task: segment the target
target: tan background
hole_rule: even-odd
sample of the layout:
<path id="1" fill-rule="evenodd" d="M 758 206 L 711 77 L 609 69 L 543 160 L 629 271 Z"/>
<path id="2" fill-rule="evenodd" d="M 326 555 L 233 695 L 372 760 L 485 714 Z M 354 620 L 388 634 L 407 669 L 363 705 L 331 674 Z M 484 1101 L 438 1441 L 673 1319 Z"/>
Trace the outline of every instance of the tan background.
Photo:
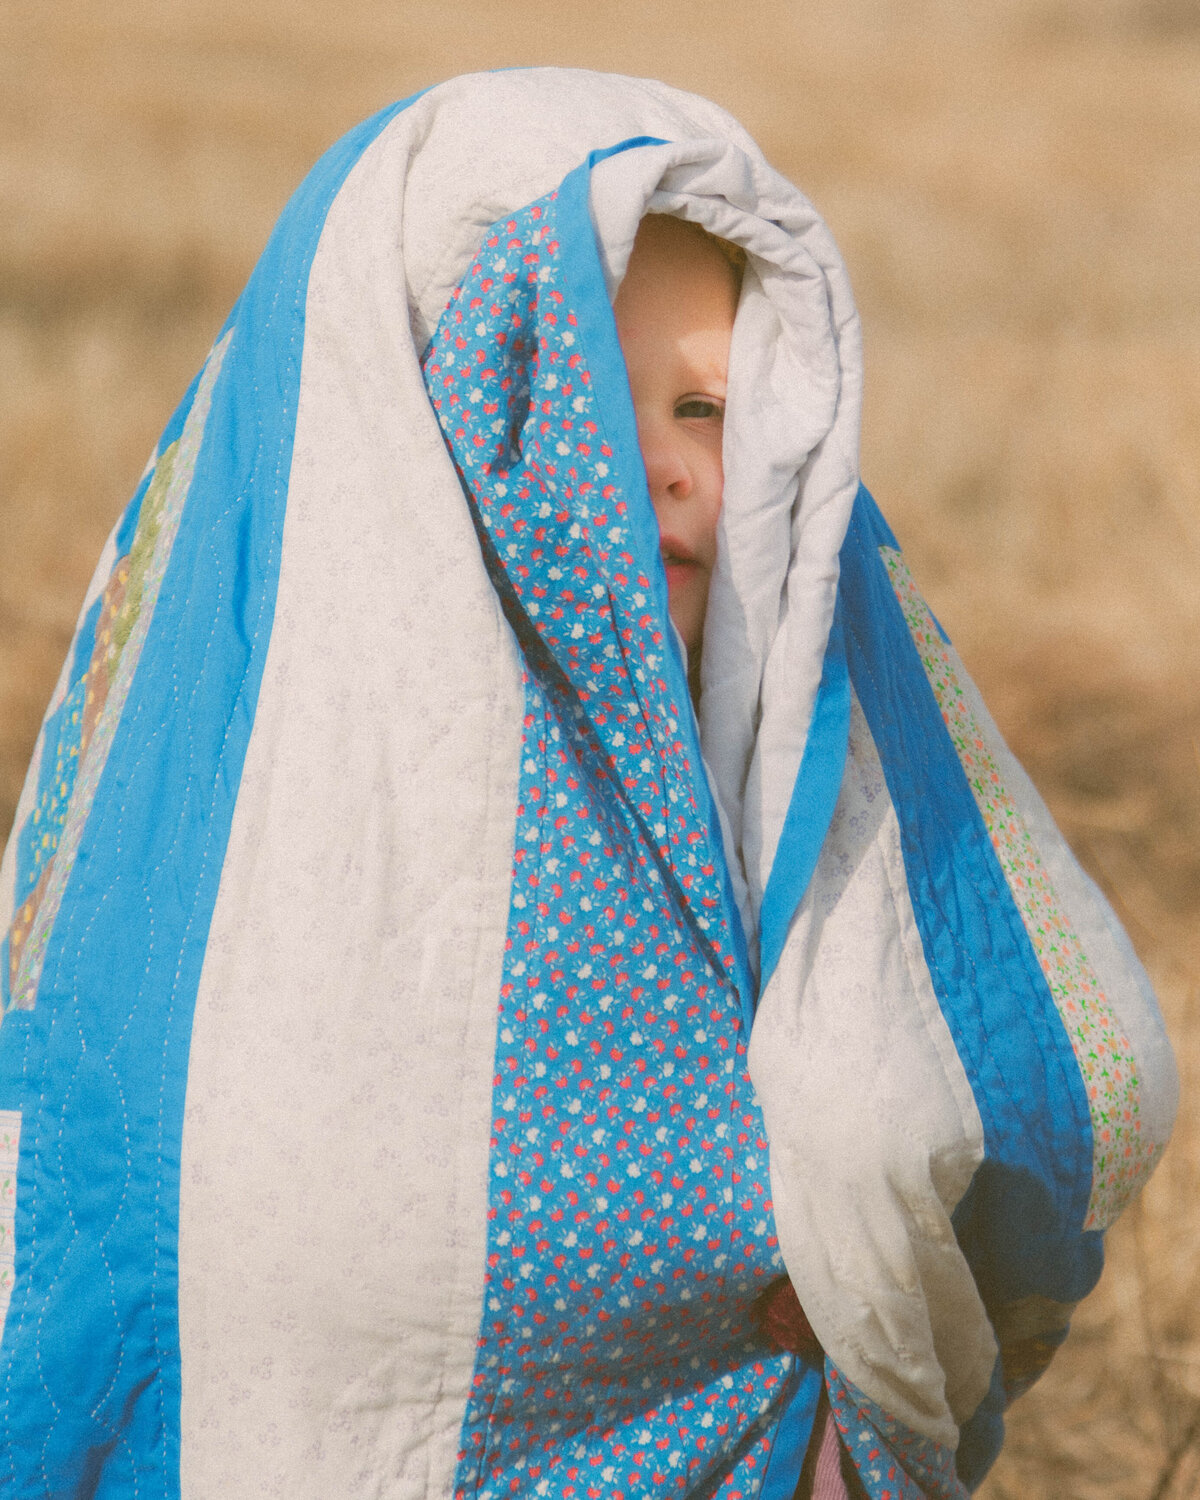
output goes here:
<path id="1" fill-rule="evenodd" d="M 0 834 L 9 824 L 34 736 L 95 558 L 160 429 L 223 319 L 286 197 L 321 150 L 366 113 L 425 84 L 470 68 L 555 62 L 650 74 L 709 95 L 733 110 L 825 213 L 847 256 L 864 316 L 868 370 L 864 473 L 902 537 L 916 573 L 1086 864 L 1110 892 L 1159 984 L 1190 1088 L 1200 1027 L 1200 16 L 1200 0 L 672 0 L 663 3 L 431 0 L 0 0 Z M 1110 1238 L 1110 1270 L 1048 1377 L 1013 1413 L 1009 1447 L 983 1492 L 989 1500 L 1178 1500 L 1200 1494 L 1200 1248 L 1195 1119 L 1187 1093 L 1178 1137 L 1147 1197 Z"/>

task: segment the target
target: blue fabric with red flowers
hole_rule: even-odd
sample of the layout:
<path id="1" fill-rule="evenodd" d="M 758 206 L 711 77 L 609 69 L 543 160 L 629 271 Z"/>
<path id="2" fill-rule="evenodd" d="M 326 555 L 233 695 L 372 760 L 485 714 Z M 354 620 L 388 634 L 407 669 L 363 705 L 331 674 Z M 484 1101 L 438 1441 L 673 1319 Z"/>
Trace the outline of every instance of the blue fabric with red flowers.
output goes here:
<path id="1" fill-rule="evenodd" d="M 564 286 L 557 193 L 492 227 L 438 328 L 424 362 L 430 396 L 470 496 L 486 560 L 525 655 L 526 710 L 506 963 L 500 999 L 484 1318 L 457 1482 L 458 1494 L 632 1495 L 651 1490 L 757 1495 L 795 1357 L 771 1347 L 755 1326 L 754 1299 L 783 1270 L 772 1220 L 765 1133 L 746 1068 L 746 1037 L 721 839 L 708 802 L 682 667 L 669 633 L 649 502 L 615 466 L 610 416 L 594 384 L 577 314 Z"/>
<path id="2" fill-rule="evenodd" d="M 586 164 L 559 189 L 490 227 L 422 360 L 426 385 L 468 499 L 486 564 L 524 657 L 525 710 L 511 904 L 498 1021 L 484 1314 L 455 1487 L 457 1496 L 628 1497 L 645 1493 L 789 1497 L 797 1482 L 819 1391 L 799 1355 L 776 1349 L 759 1330 L 755 1300 L 783 1271 L 772 1215 L 766 1135 L 745 1062 L 753 1003 L 719 830 L 701 760 L 683 663 L 667 622 L 665 583 L 617 338 L 586 212 Z M 951 1454 L 909 1455 L 931 1494 L 958 1495 Z M 866 1403 L 830 1369 L 844 1410 L 866 1413 Z M 879 1445 L 875 1427 L 862 1457 L 871 1494 Z"/>

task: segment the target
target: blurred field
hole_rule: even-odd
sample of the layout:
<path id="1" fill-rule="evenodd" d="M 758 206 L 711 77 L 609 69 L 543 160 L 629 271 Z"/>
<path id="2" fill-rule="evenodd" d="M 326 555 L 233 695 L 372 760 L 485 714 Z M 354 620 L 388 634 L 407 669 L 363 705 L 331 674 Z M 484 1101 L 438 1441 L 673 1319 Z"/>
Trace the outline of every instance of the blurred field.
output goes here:
<path id="1" fill-rule="evenodd" d="M 991 1500 L 1179 1500 L 1200 1494 L 1200 1210 L 1194 1084 L 1200 1052 L 1200 116 L 1200 0 L 760 0 L 567 7 L 549 0 L 318 4 L 316 0 L 108 0 L 0 0 L 0 836 L 10 822 L 25 764 L 95 558 L 170 410 L 206 351 L 287 195 L 322 149 L 367 112 L 422 85 L 466 69 L 552 61 L 655 75 L 712 96 L 733 110 L 826 214 L 847 256 L 863 310 L 869 359 L 864 474 L 904 540 L 916 573 L 1088 868 L 1110 892 L 1160 988 L 1180 1054 L 1186 1097 L 1176 1141 L 1142 1206 L 1111 1236 L 1109 1271 L 1049 1376 L 1013 1411 L 1008 1448 L 982 1493 Z"/>

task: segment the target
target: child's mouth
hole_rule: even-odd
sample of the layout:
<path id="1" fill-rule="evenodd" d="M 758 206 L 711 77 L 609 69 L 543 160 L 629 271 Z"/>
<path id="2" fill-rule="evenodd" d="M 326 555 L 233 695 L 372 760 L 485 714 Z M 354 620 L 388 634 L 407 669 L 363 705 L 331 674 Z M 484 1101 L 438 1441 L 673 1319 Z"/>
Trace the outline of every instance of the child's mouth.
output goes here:
<path id="1" fill-rule="evenodd" d="M 671 539 L 663 539 L 660 550 L 669 586 L 690 576 L 699 565 L 695 556 L 681 544 Z"/>

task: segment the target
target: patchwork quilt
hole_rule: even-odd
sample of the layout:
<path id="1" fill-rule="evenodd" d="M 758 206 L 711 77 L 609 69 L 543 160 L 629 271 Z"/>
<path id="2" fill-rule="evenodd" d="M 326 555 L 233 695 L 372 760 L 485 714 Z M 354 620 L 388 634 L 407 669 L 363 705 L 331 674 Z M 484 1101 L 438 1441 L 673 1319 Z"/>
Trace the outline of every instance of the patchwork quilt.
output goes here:
<path id="1" fill-rule="evenodd" d="M 815 210 L 717 107 L 655 83 L 558 69 L 460 78 L 383 112 L 335 145 L 297 192 L 108 544 L 42 731 L 0 878 L 0 1482 L 13 1497 L 388 1497 L 791 1497 L 823 1403 L 871 1500 L 963 1496 L 999 1451 L 1005 1405 L 1041 1374 L 1102 1266 L 1102 1233 L 1147 1178 L 1169 1135 L 1177 1084 L 1158 1010 L 1129 944 L 1011 757 L 858 475 L 858 322 L 842 262 Z M 646 212 L 681 214 L 746 250 L 725 434 L 726 487 L 696 716 L 674 628 L 611 301 Z M 803 1336 L 780 1336 L 782 1298 L 794 1304 Z"/>

